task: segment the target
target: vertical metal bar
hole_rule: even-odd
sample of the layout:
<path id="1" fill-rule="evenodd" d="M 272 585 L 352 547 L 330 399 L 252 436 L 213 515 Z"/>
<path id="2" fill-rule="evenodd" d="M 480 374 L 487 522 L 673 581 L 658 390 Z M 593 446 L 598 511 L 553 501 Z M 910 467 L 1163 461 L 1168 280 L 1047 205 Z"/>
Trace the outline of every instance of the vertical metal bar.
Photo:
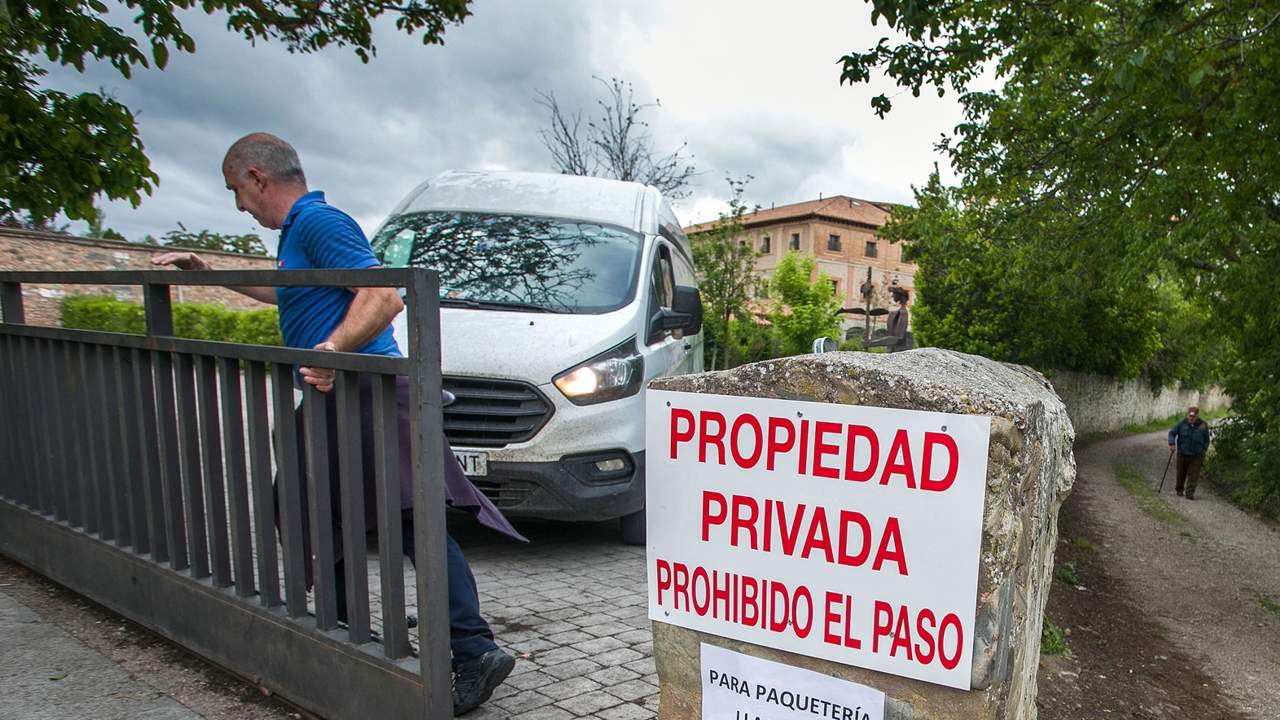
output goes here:
<path id="1" fill-rule="evenodd" d="M 317 627 L 325 631 L 337 626 L 334 556 L 334 527 L 330 483 L 327 411 L 325 395 L 310 385 L 304 385 L 304 422 L 306 454 L 308 512 L 314 586 L 313 594 Z"/>
<path id="2" fill-rule="evenodd" d="M 221 406 L 223 443 L 230 516 L 232 570 L 237 594 L 240 598 L 252 595 L 255 590 L 253 575 L 253 551 L 251 531 L 249 496 L 247 484 L 244 427 L 239 362 L 231 358 L 222 358 L 217 362 L 221 383 Z"/>
<path id="3" fill-rule="evenodd" d="M 152 361 L 156 386 L 157 430 L 156 438 L 159 442 L 160 481 L 166 541 L 171 569 L 182 570 L 189 567 L 183 506 L 181 472 L 172 357 L 168 352 L 155 351 Z"/>
<path id="4" fill-rule="evenodd" d="M 68 483 L 79 499 L 80 526 L 88 533 L 97 533 L 101 531 L 97 477 L 100 470 L 94 463 L 96 448 L 103 438 L 99 436 L 91 418 L 92 405 L 91 398 L 92 383 L 86 369 L 90 358 L 88 345 L 79 342 L 70 346 L 66 362 L 66 371 L 70 389 L 66 414 L 64 418 L 66 429 L 76 440 L 65 449 L 71 476 Z"/>
<path id="5" fill-rule="evenodd" d="M 169 336 L 173 335 L 172 305 L 169 285 L 147 284 L 143 288 L 147 335 L 154 335 Z"/>
<path id="6" fill-rule="evenodd" d="M 109 380 L 105 388 L 108 420 L 104 428 L 109 435 L 112 448 L 111 461 L 115 475 L 115 535 L 115 542 L 122 546 L 133 546 L 133 485 L 129 465 L 129 432 L 125 429 L 124 398 L 124 378 L 130 368 L 123 363 L 128 351 L 118 347 L 103 347 L 102 357 Z"/>
<path id="7" fill-rule="evenodd" d="M 113 408 L 116 395 L 115 387 L 116 373 L 109 367 L 114 358 L 111 346 L 96 346 L 95 356 L 97 361 L 95 375 L 91 380 L 96 411 L 93 418 L 98 425 L 96 431 L 102 439 L 104 465 L 98 475 L 105 483 L 107 503 L 106 515 L 109 519 L 110 537 L 120 546 L 132 543 L 127 531 L 127 499 L 124 488 L 124 479 L 120 469 L 120 458 L 124 450 L 119 444 L 112 423 L 116 415 Z"/>
<path id="8" fill-rule="evenodd" d="M 272 366 L 272 386 L 275 403 L 275 430 L 277 445 L 278 510 L 284 557 L 284 577 L 286 614 L 291 617 L 303 617 L 306 613 L 306 582 L 305 575 L 307 559 L 304 555 L 302 516 L 301 480 L 299 476 L 299 454 L 293 392 L 294 382 L 292 365 L 277 363 Z"/>
<path id="9" fill-rule="evenodd" d="M 61 491 L 61 500 L 64 520 L 73 527 L 83 527 L 82 503 L 80 502 L 74 465 L 70 460 L 71 448 L 83 439 L 71 431 L 70 422 L 73 417 L 70 412 L 69 404 L 73 387 L 71 380 L 71 364 L 68 358 L 69 349 L 64 341 L 55 341 L 50 342 L 50 383 L 49 387 L 53 400 L 47 409 L 58 432 L 53 436 L 54 459 L 53 470 Z"/>
<path id="10" fill-rule="evenodd" d="M 135 367 L 137 352 L 127 348 L 114 348 L 117 370 L 117 399 L 115 421 L 120 427 L 120 439 L 123 456 L 122 468 L 128 501 L 126 512 L 132 547 L 135 553 L 141 554 L 150 553 L 150 538 L 146 512 L 144 474 L 141 459 L 141 441 L 138 413 L 139 402 Z"/>
<path id="11" fill-rule="evenodd" d="M 37 402 L 34 345 L 34 338 L 20 338 L 20 355 L 22 370 L 20 381 L 24 390 L 24 398 L 26 413 L 24 466 L 29 489 L 30 505 L 33 510 L 43 513 L 45 489 L 41 483 L 39 457 L 39 411 Z"/>
<path id="12" fill-rule="evenodd" d="M 12 396 L 18 387 L 9 373 L 10 359 L 10 337 L 0 330 L 0 467 L 9 468 L 8 472 L 0 473 L 0 497 L 10 502 L 16 503 L 20 502 L 18 487 L 21 478 L 17 473 L 15 451 L 17 444 L 11 440 L 11 433 L 15 426 L 16 413 L 20 411 L 16 398 Z"/>
<path id="13" fill-rule="evenodd" d="M 21 285 L 17 282 L 4 281 L 0 285 L 0 318 L 4 323 L 15 324 L 25 324 L 25 317 Z"/>
<path id="14" fill-rule="evenodd" d="M 50 345 L 49 340 L 37 340 L 37 361 L 36 376 L 38 404 L 35 409 L 40 423 L 41 480 L 46 496 L 48 514 L 57 520 L 62 520 L 64 516 L 62 486 L 54 471 L 53 459 L 55 451 L 55 438 L 59 430 L 53 422 L 51 407 L 55 402 L 51 392 Z"/>
<path id="15" fill-rule="evenodd" d="M 0 408 L 5 409 L 0 414 L 0 439 L 3 443 L 3 448 L 0 452 L 0 466 L 10 470 L 0 475 L 0 495 L 17 504 L 26 505 L 25 490 L 26 479 L 22 474 L 21 464 L 22 446 L 17 436 L 21 420 L 26 414 L 20 395 L 20 386 L 14 365 L 16 361 L 16 338 L 0 332 Z"/>
<path id="16" fill-rule="evenodd" d="M 250 481 L 252 493 L 258 572 L 258 584 L 261 603 L 268 608 L 281 605 L 279 585 L 279 564 L 275 528 L 275 499 L 272 485 L 270 428 L 268 422 L 268 401 L 266 391 L 266 369 L 262 362 L 246 361 L 246 407 Z"/>
<path id="17" fill-rule="evenodd" d="M 366 532 L 363 473 L 360 391 L 357 374 L 349 371 L 339 371 L 335 388 L 337 399 L 337 423 L 339 464 L 339 478 L 334 479 L 339 483 L 346 587 L 338 590 L 346 592 L 348 632 L 351 643 L 361 644 L 370 641 L 370 625 L 367 568 L 365 538 Z"/>
<path id="18" fill-rule="evenodd" d="M 74 449 L 76 464 L 80 471 L 78 482 L 82 498 L 85 502 L 85 531 L 102 535 L 104 526 L 104 509 L 106 505 L 103 487 L 100 481 L 99 447 L 102 440 L 93 426 L 92 417 L 93 410 L 91 372 L 95 347 L 87 343 L 81 343 L 78 349 L 75 372 L 78 388 L 75 417 L 73 421 L 73 430 L 81 439 Z"/>
<path id="19" fill-rule="evenodd" d="M 406 290 L 409 303 L 408 335 L 410 366 L 410 429 L 416 565 L 419 618 L 419 639 L 424 698 L 427 717 L 447 717 L 451 714 L 450 667 L 445 516 L 444 463 L 452 460 L 444 458 L 438 293 L 438 278 L 433 272 L 416 269 Z"/>
<path id="20" fill-rule="evenodd" d="M 32 477 L 36 478 L 37 498 L 42 514 L 55 518 L 56 514 L 54 498 L 56 494 L 54 485 L 49 477 L 49 415 L 45 412 L 49 406 L 49 398 L 44 391 L 47 386 L 46 371 L 48 367 L 45 361 L 44 342 L 32 337 L 27 346 L 27 367 L 29 371 L 27 379 L 31 399 L 32 449 Z"/>
<path id="21" fill-rule="evenodd" d="M 138 424 L 141 440 L 139 444 L 139 464 L 141 475 L 143 504 L 152 561 L 165 562 L 169 560 L 169 547 L 164 518 L 164 491 L 162 487 L 163 474 L 160 450 L 162 444 L 158 430 L 155 382 L 152 366 L 152 355 L 149 351 L 133 349 L 135 385 L 137 392 L 137 404 L 135 420 Z"/>
<path id="22" fill-rule="evenodd" d="M 193 358 L 187 353 L 178 353 L 175 366 L 175 382 L 177 394 L 177 415 L 181 461 L 182 491 L 187 522 L 187 540 L 190 556 L 192 576 L 196 578 L 209 577 L 209 562 L 206 529 L 206 519 L 202 487 L 199 427 L 195 399 Z"/>
<path id="23" fill-rule="evenodd" d="M 387 657 L 395 659 L 408 655 L 408 644 L 405 610 L 401 509 L 399 484 L 400 478 L 398 416 L 394 376 L 375 375 L 373 386 L 373 424 L 375 440 L 375 486 L 381 579 L 384 652 Z"/>
<path id="24" fill-rule="evenodd" d="M 38 512 L 43 512 L 43 489 L 40 483 L 38 459 L 38 412 L 35 393 L 35 374 L 34 369 L 35 357 L 32 351 L 34 340 L 27 338 L 18 338 L 16 366 L 20 371 L 17 380 L 22 392 L 25 419 L 20 436 L 24 446 L 23 461 L 22 468 L 27 490 L 28 506 Z"/>
<path id="25" fill-rule="evenodd" d="M 217 587 L 231 586 L 231 574 L 229 550 L 226 491 L 224 486 L 216 361 L 213 356 L 202 356 L 197 357 L 196 372 L 202 469 L 204 481 L 204 502 L 208 525 L 209 559 L 213 583 Z"/>

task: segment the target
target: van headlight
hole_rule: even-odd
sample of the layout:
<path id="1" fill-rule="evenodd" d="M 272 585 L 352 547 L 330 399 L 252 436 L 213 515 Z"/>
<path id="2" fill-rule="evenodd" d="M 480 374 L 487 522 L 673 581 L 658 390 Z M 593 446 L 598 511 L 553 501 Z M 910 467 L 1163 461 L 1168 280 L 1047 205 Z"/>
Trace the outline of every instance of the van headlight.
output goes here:
<path id="1" fill-rule="evenodd" d="M 573 404 L 586 405 L 614 400 L 636 394 L 641 387 L 644 373 L 644 363 L 636 345 L 635 336 L 616 346 L 558 375 L 552 380 L 557 387 Z"/>

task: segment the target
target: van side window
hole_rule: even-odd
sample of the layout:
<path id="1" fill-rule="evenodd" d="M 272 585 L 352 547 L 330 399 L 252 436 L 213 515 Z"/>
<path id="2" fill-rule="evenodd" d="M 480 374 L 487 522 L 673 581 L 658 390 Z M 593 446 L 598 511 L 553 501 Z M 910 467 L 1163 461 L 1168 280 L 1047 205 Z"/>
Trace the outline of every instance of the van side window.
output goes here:
<path id="1" fill-rule="evenodd" d="M 649 317 L 652 318 L 661 308 L 671 308 L 674 302 L 675 282 L 670 250 L 664 245 L 659 245 L 656 251 L 652 265 L 650 280 L 650 290 Z M 647 341 L 651 343 L 660 341 L 665 335 L 673 333 L 652 333 Z M 676 332 L 678 338 L 682 333 Z"/>
<path id="2" fill-rule="evenodd" d="M 673 254 L 675 281 L 677 285 L 693 287 L 697 285 L 696 275 L 693 265 L 682 253 L 677 252 Z"/>
<path id="3" fill-rule="evenodd" d="M 674 290 L 675 282 L 669 250 L 661 246 L 655 259 L 651 280 L 652 296 L 657 303 L 657 307 L 670 308 L 674 301 Z"/>

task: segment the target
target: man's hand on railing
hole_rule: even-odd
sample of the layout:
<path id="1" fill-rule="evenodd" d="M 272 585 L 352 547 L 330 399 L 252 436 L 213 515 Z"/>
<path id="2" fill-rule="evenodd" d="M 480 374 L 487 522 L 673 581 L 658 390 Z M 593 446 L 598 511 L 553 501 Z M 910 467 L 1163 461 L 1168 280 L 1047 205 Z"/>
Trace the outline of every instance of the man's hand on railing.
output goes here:
<path id="1" fill-rule="evenodd" d="M 173 251 L 161 253 L 152 256 L 151 263 L 156 266 L 173 266 L 182 270 L 195 271 L 208 271 L 213 269 L 211 265 L 198 254 L 188 251 Z M 230 289 L 267 304 L 276 304 L 277 300 L 275 288 L 263 286 L 225 286 Z"/>
<path id="2" fill-rule="evenodd" d="M 206 271 L 212 269 L 207 261 L 194 252 L 184 251 L 173 251 L 154 255 L 151 259 L 152 264 L 158 266 L 171 265 L 183 270 Z"/>
<path id="3" fill-rule="evenodd" d="M 321 392 L 328 392 L 332 390 L 336 373 L 334 369 L 314 367 L 300 367 L 299 372 L 304 382 L 313 386 Z M 331 352 L 337 352 L 337 346 L 332 341 L 325 341 L 315 346 L 314 349 Z"/>

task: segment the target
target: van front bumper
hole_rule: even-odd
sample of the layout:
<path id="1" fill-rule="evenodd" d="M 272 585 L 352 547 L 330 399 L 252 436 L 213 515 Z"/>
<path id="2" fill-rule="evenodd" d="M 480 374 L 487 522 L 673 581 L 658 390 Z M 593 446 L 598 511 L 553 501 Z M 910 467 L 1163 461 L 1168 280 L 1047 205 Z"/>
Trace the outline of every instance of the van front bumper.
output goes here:
<path id="1" fill-rule="evenodd" d="M 619 449 L 569 456 L 550 462 L 506 462 L 489 460 L 487 475 L 468 478 L 508 517 L 535 517 L 558 520 L 597 521 L 616 518 L 642 510 L 645 504 L 644 451 L 632 453 Z M 624 468 L 602 472 L 599 467 L 615 465 L 621 460 Z"/>

